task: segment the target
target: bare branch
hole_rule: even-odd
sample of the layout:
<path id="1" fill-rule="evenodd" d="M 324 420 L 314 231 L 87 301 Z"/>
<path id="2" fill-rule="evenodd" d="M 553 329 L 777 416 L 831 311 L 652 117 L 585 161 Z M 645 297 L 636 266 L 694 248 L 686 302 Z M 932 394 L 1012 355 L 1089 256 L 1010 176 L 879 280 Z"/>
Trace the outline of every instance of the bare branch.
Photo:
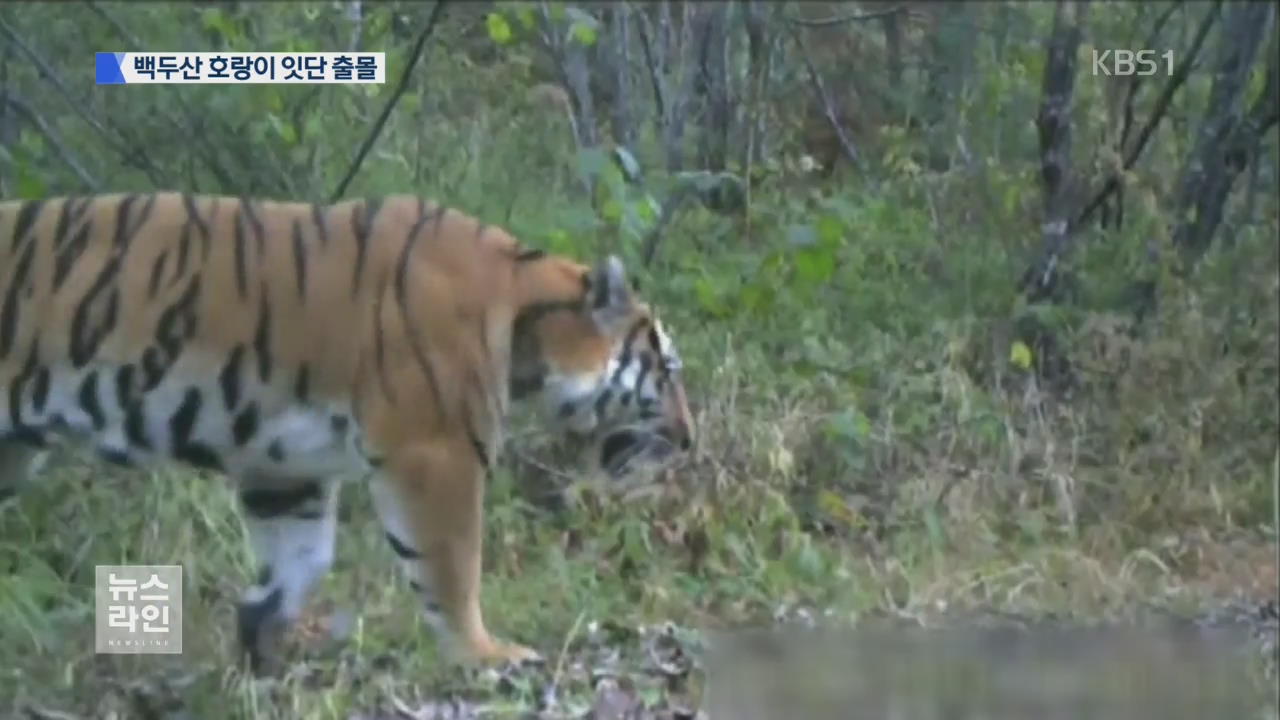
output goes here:
<path id="1" fill-rule="evenodd" d="M 1261 135 L 1270 126 L 1280 100 L 1273 92 L 1280 82 L 1275 55 L 1268 59 L 1264 90 L 1251 108 L 1245 109 L 1245 95 L 1255 60 L 1272 25 L 1274 7 L 1269 4 L 1232 4 L 1224 21 L 1214 77 L 1207 108 L 1192 151 L 1186 161 L 1179 184 L 1172 243 L 1181 255 L 1183 272 L 1189 271 L 1208 249 L 1222 219 L 1225 203 L 1237 177 L 1256 156 Z"/>
<path id="2" fill-rule="evenodd" d="M 1150 116 L 1139 131 L 1133 144 L 1122 156 L 1122 172 L 1131 169 L 1136 163 L 1153 133 L 1165 116 L 1176 92 L 1187 80 L 1210 29 L 1218 17 L 1223 0 L 1216 0 L 1201 22 L 1191 44 L 1157 98 Z M 1120 174 L 1112 174 L 1071 223 L 1070 232 L 1084 226 L 1109 197 L 1120 188 Z"/>
<path id="3" fill-rule="evenodd" d="M 410 61 L 406 64 L 396 87 L 359 150 L 348 171 L 331 196 L 331 202 L 337 202 L 345 193 L 350 182 L 358 171 L 364 159 L 381 132 L 393 108 L 407 89 L 409 79 L 422 54 L 427 40 L 432 33 L 438 21 L 442 17 L 446 0 L 436 0 L 431 13 L 411 52 Z"/>
<path id="4" fill-rule="evenodd" d="M 20 40 L 16 32 L 4 19 L 0 17 L 0 30 L 10 43 L 28 57 L 42 75 L 72 108 L 74 112 L 92 128 L 117 152 L 129 162 L 136 158 L 141 162 L 141 169 L 155 185 L 166 186 L 165 173 L 159 169 L 146 153 L 144 147 L 139 143 L 132 143 L 132 148 L 119 140 L 126 134 L 118 130 L 114 134 L 95 119 L 85 110 L 86 104 L 82 99 L 75 98 L 61 78 L 44 59 L 29 46 Z"/>
<path id="5" fill-rule="evenodd" d="M 842 125 L 835 111 L 833 103 L 807 51 L 797 32 L 793 28 L 791 34 L 805 67 L 812 87 L 823 107 L 824 114 L 836 135 L 842 151 L 845 156 L 856 169 L 862 170 L 861 160 L 855 146 Z"/>
<path id="6" fill-rule="evenodd" d="M 1124 112 L 1123 123 L 1117 147 L 1122 152 L 1127 145 L 1133 121 L 1133 109 L 1143 76 L 1136 73 L 1128 77 L 1127 91 L 1124 103 Z M 1168 8 L 1156 19 L 1143 44 L 1137 47 L 1148 48 L 1155 47 L 1155 43 L 1164 26 L 1178 8 L 1179 4 L 1170 4 Z"/>
<path id="7" fill-rule="evenodd" d="M 642 11 L 636 14 L 640 21 L 638 27 L 640 40 L 654 95 L 655 107 L 657 116 L 660 120 L 666 116 L 666 103 L 661 74 L 655 55 L 651 36 L 652 32 L 651 24 L 646 14 Z"/>
<path id="8" fill-rule="evenodd" d="M 784 17 L 787 22 L 795 25 L 809 27 L 827 27 L 850 22 L 858 22 L 876 20 L 902 13 L 908 9 L 904 4 L 884 10 L 864 13 L 851 13 L 847 15 L 824 18 L 811 19 L 796 17 Z"/>
<path id="9" fill-rule="evenodd" d="M 358 52 L 362 39 L 364 14 L 361 0 L 348 0 L 345 7 L 345 18 L 352 25 L 350 38 L 348 44 L 348 50 L 351 52 Z"/>
<path id="10" fill-rule="evenodd" d="M 611 9 L 611 35 L 613 98 L 612 126 L 615 141 L 628 147 L 632 143 L 635 132 L 631 112 L 631 81 L 630 24 L 631 8 L 624 0 Z"/>
<path id="11" fill-rule="evenodd" d="M 100 184 L 90 175 L 65 146 L 51 127 L 29 104 L 7 91 L 0 91 L 0 100 L 23 116 L 46 140 L 60 160 L 69 167 L 89 191 L 96 192 Z"/>

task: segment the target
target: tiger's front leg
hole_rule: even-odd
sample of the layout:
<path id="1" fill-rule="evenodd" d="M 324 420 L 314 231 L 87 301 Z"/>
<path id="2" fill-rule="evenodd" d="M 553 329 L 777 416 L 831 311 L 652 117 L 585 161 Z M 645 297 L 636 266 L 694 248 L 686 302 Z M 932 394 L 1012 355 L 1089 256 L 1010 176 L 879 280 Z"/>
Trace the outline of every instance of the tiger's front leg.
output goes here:
<path id="1" fill-rule="evenodd" d="M 425 618 L 441 638 L 444 646 L 463 662 L 493 663 L 535 661 L 541 658 L 533 649 L 500 641 L 490 635 L 483 621 L 480 602 L 482 558 L 484 471 L 471 444 L 463 440 L 410 447 L 391 458 L 384 473 L 377 474 L 370 480 L 373 499 L 388 540 L 408 578 L 411 588 L 419 595 Z"/>
<path id="2" fill-rule="evenodd" d="M 239 492 L 241 505 L 260 570 L 255 584 L 247 589 L 238 608 L 239 640 L 254 673 L 270 673 L 276 664 L 279 645 L 286 630 L 299 618 L 313 587 L 328 571 L 334 559 L 339 481 L 327 478 L 290 479 L 272 478 L 242 478 Z"/>

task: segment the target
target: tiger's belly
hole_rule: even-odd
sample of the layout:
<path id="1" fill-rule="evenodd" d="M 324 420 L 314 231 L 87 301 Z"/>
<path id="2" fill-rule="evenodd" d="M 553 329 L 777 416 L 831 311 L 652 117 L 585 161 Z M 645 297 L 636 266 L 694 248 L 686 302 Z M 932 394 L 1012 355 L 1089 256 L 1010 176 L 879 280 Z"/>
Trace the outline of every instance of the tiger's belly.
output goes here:
<path id="1" fill-rule="evenodd" d="M 117 464 L 138 465 L 171 458 L 201 468 L 218 470 L 237 477 L 322 477 L 367 473 L 373 466 L 364 451 L 360 430 L 347 407 L 329 403 L 300 403 L 294 398 L 264 393 L 229 400 L 215 378 L 188 383 L 170 379 L 124 403 L 120 402 L 119 368 L 103 367 L 60 376 L 54 373 L 35 388 L 16 383 L 0 391 L 9 413 L 0 413 L 0 436 L 39 441 L 46 432 L 62 433 L 87 440 L 104 458 Z"/>

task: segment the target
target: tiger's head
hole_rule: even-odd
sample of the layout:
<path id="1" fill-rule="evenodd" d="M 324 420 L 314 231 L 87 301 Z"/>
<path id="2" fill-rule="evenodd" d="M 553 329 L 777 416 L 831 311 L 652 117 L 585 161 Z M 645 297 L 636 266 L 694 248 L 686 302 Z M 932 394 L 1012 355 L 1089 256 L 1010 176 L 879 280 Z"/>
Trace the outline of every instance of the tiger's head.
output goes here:
<path id="1" fill-rule="evenodd" d="M 692 447 L 694 430 L 681 377 L 681 358 L 655 312 L 637 297 L 620 260 L 611 256 L 589 270 L 577 265 L 567 272 L 576 273 L 580 288 L 574 300 L 535 304 L 517 317 L 512 372 L 512 396 L 519 397 L 540 389 L 546 410 L 557 425 L 572 434 L 594 438 L 599 465 L 612 475 L 622 475 L 636 460 L 661 462 Z"/>

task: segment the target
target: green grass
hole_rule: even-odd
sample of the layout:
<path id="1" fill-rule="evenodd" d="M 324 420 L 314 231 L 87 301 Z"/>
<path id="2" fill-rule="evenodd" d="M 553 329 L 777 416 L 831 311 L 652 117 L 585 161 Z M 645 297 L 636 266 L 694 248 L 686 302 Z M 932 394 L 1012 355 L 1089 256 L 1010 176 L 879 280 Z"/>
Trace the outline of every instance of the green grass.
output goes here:
<path id="1" fill-rule="evenodd" d="M 567 473 L 563 455 L 536 429 L 518 434 L 489 494 L 484 605 L 492 630 L 541 648 L 549 666 L 523 675 L 470 672 L 445 666 L 394 569 L 368 499 L 358 483 L 345 487 L 337 563 L 312 603 L 317 614 L 343 608 L 356 618 L 349 637 L 305 641 L 282 678 L 254 681 L 234 667 L 231 607 L 252 566 L 229 486 L 176 467 L 135 473 L 104 469 L 73 455 L 60 457 L 36 484 L 0 507 L 1 605 L 0 698 L 12 698 L 3 712 L 46 708 L 82 717 L 162 717 L 163 708 L 183 708 L 194 717 L 393 717 L 396 710 L 454 698 L 495 717 L 530 711 L 554 687 L 556 716 L 579 716 L 607 692 L 592 690 L 592 674 L 611 667 L 631 693 L 657 706 L 697 706 L 704 682 L 698 667 L 655 678 L 652 628 L 670 621 L 683 632 L 764 624 L 805 610 L 842 626 L 880 615 L 936 620 L 987 612 L 1086 620 L 1131 617 L 1152 606 L 1190 614 L 1219 605 L 1241 592 L 1267 598 L 1266 572 L 1274 582 L 1274 457 L 1247 463 L 1239 437 L 1191 447 L 1182 420 L 1166 408 L 1157 414 L 1170 428 L 1144 445 L 1117 446 L 1119 394 L 1088 394 L 1065 406 L 1038 399 L 1033 383 L 1002 395 L 981 390 L 954 368 L 893 363 L 880 402 L 902 404 L 869 415 L 857 439 L 861 460 L 844 451 L 854 442 L 831 429 L 844 410 L 820 379 L 784 386 L 767 380 L 768 364 L 752 365 L 731 337 L 695 336 L 687 345 L 700 433 L 696 455 L 684 466 L 623 495 Z M 92 651 L 92 575 L 95 563 L 180 563 L 186 570 L 185 654 L 181 656 L 95 656 Z M 903 419 L 912 395 L 935 398 L 925 420 Z M 1197 476 L 1231 467 L 1231 482 Z M 1000 421 L 993 425 L 973 420 L 978 407 Z"/>

